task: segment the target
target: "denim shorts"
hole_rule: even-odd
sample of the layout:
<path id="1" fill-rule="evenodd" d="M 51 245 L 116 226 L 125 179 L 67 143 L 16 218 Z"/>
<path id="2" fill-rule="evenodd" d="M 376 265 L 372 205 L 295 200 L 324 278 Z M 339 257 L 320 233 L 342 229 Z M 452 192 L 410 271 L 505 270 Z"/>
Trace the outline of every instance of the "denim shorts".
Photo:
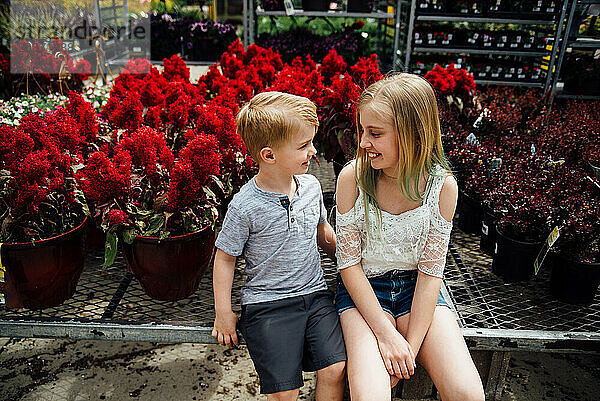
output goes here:
<path id="1" fill-rule="evenodd" d="M 387 312 L 395 318 L 397 318 L 410 312 L 413 298 L 418 271 L 416 270 L 394 270 L 379 276 L 373 277 L 368 279 L 383 310 Z M 338 314 L 348 309 L 356 307 L 350 295 L 344 285 L 338 273 L 338 281 L 335 303 Z M 440 291 L 436 305 L 449 306 Z"/>

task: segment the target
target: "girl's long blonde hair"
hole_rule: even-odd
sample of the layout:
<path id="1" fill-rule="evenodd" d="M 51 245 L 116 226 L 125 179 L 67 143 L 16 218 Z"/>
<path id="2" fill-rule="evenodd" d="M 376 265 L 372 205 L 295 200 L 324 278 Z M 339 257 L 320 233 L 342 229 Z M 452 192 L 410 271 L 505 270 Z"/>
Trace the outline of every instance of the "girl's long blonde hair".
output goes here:
<path id="1" fill-rule="evenodd" d="M 369 104 L 385 120 L 394 124 L 397 133 L 399 154 L 397 183 L 402 194 L 411 201 L 422 202 L 425 194 L 419 191 L 419 179 L 425 172 L 430 175 L 447 175 L 451 170 L 443 152 L 438 111 L 435 93 L 429 82 L 416 74 L 400 73 L 385 78 L 367 87 L 360 96 L 357 103 L 357 117 L 358 143 L 360 144 L 362 133 L 360 122 L 360 110 Z M 375 205 L 379 219 L 381 215 L 375 193 L 377 181 L 382 172 L 371 167 L 365 150 L 358 146 L 356 158 L 356 170 L 358 186 L 363 193 L 363 198 L 367 217 L 369 204 Z"/>

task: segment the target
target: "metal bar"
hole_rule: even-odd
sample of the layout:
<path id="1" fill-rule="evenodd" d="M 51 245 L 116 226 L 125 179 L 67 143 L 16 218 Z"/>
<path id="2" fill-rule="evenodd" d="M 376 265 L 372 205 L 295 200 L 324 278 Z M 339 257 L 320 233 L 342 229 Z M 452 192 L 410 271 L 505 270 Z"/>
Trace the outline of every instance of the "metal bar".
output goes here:
<path id="1" fill-rule="evenodd" d="M 245 48 L 247 49 L 249 45 L 248 40 L 248 1 L 250 0 L 243 0 L 243 43 Z"/>
<path id="2" fill-rule="evenodd" d="M 102 315 L 102 319 L 109 319 L 113 317 L 114 313 L 131 282 L 133 277 L 130 271 L 127 271 L 112 299 Z"/>
<path id="3" fill-rule="evenodd" d="M 415 17 L 416 4 L 416 0 L 411 0 L 411 4 L 409 17 L 408 30 L 406 42 L 407 43 L 404 69 L 405 72 L 409 72 L 410 64 L 410 59 L 412 51 L 412 43 L 414 27 Z"/>
<path id="4" fill-rule="evenodd" d="M 397 0 L 395 8 L 394 27 L 394 43 L 393 47 L 392 66 L 392 71 L 396 71 L 397 66 L 398 62 L 399 35 L 400 25 L 401 9 L 400 11 L 401 4 L 401 0 Z"/>
<path id="5" fill-rule="evenodd" d="M 361 18 L 389 19 L 394 18 L 394 14 L 381 12 L 367 13 L 346 12 L 342 12 L 314 11 L 309 11 L 295 10 L 294 12 L 294 16 L 316 17 L 330 17 Z M 287 16 L 286 11 L 256 11 L 256 15 L 265 16 Z"/>
<path id="6" fill-rule="evenodd" d="M 418 21 L 426 21 L 449 22 L 460 22 L 483 23 L 506 24 L 535 25 L 553 25 L 555 22 L 551 20 L 531 20 L 500 18 L 486 18 L 480 17 L 458 16 L 430 15 L 419 15 L 417 18 Z"/>
<path id="7" fill-rule="evenodd" d="M 476 329 L 464 327 L 461 329 L 469 348 L 481 350 L 558 352 L 565 353 L 573 352 L 577 353 L 582 352 L 587 353 L 589 352 L 600 353 L 600 333 L 527 330 L 495 329 Z"/>
<path id="8" fill-rule="evenodd" d="M 24 322 L 0 321 L 0 336 L 5 337 L 38 338 L 57 338 L 83 340 L 140 341 L 178 343 L 190 342 L 201 343 L 216 343 L 215 339 L 211 337 L 212 327 L 204 327 L 164 324 L 120 324 L 100 322 L 79 322 L 75 321 L 63 322 Z"/>
<path id="9" fill-rule="evenodd" d="M 557 23 L 557 27 L 549 65 L 547 75 L 546 82 L 544 88 L 545 93 L 550 89 L 550 85 L 553 80 L 555 83 L 559 76 L 553 72 L 557 50 L 558 48 L 565 16 L 568 4 L 568 0 L 564 0 L 562 7 L 561 14 L 560 18 Z M 561 55 L 559 56 L 564 56 L 565 48 L 568 39 L 566 36 L 562 44 Z M 573 13 L 571 11 L 567 25 L 568 27 L 566 32 L 568 36 L 568 34 Z M 573 2 L 572 11 L 574 10 L 577 0 L 572 0 Z M 558 67 L 560 67 L 563 59 L 559 59 Z M 557 68 L 557 73 L 559 72 L 559 68 Z M 552 80 L 554 76 L 556 79 Z"/>
<path id="10" fill-rule="evenodd" d="M 567 94 L 563 94 L 561 93 L 556 95 L 557 98 L 570 99 L 591 100 L 595 100 L 600 99 L 600 95 L 585 95 Z"/>
<path id="11" fill-rule="evenodd" d="M 589 40 L 578 40 L 573 42 L 569 42 L 567 47 L 577 48 L 581 48 L 594 49 L 600 48 L 600 41 L 596 39 L 591 39 Z M 568 27 L 567 30 L 568 32 Z"/>
<path id="12" fill-rule="evenodd" d="M 254 43 L 255 41 L 255 28 L 257 31 L 257 25 L 255 24 L 256 10 L 256 5 L 254 4 L 254 0 L 249 0 L 250 7 L 251 7 L 249 11 L 249 45 Z"/>
<path id="13" fill-rule="evenodd" d="M 534 57 L 538 57 L 546 55 L 546 52 L 520 51 L 485 49 L 463 48 L 448 48 L 426 47 L 415 47 L 413 51 L 416 52 L 447 53 L 466 54 L 484 54 L 518 56 Z"/>
<path id="14" fill-rule="evenodd" d="M 480 80 L 476 79 L 475 82 L 476 84 L 487 85 L 485 84 L 492 85 L 498 85 L 519 86 L 526 87 L 543 88 L 545 83 L 539 82 L 531 82 L 523 81 L 525 82 L 515 81 L 492 80 Z"/>

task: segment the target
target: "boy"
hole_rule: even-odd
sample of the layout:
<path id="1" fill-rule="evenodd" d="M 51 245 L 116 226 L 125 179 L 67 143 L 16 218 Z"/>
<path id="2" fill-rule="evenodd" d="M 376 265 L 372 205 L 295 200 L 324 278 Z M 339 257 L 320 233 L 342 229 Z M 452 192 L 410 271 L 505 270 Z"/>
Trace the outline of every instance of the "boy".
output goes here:
<path id="1" fill-rule="evenodd" d="M 223 345 L 238 345 L 236 330 L 237 316 L 231 310 L 231 290 L 237 256 L 245 256 L 247 278 L 241 290 L 242 310 L 240 328 L 259 376 L 261 393 L 267 395 L 267 400 L 296 400 L 303 382 L 302 370 L 317 371 L 316 400 L 342 400 L 345 386 L 345 348 L 338 316 L 323 277 L 317 243 L 330 256 L 335 255 L 335 234 L 326 219 L 320 184 L 315 177 L 305 174 L 316 152 L 312 143 L 318 124 L 315 105 L 306 98 L 278 92 L 265 92 L 255 96 L 241 110 L 237 118 L 237 128 L 249 152 L 258 163 L 259 171 L 234 197 L 230 204 L 217 240 L 213 279 L 216 317 L 212 334 Z"/>

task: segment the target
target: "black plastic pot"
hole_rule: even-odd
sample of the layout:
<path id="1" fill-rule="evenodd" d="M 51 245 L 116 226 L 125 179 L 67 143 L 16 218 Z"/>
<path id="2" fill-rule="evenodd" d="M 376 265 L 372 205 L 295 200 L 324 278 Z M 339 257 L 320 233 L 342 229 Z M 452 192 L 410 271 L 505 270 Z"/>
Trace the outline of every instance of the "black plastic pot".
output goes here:
<path id="1" fill-rule="evenodd" d="M 481 231 L 481 225 L 483 210 L 480 202 L 461 190 L 460 193 L 460 201 L 458 207 L 458 214 L 457 225 L 463 232 L 468 233 L 479 234 Z"/>
<path id="2" fill-rule="evenodd" d="M 507 282 L 525 281 L 531 278 L 534 272 L 534 262 L 542 246 L 543 242 L 530 242 L 520 241 L 509 237 L 502 233 L 500 226 L 496 226 L 496 237 L 495 250 L 492 265 L 492 269 L 493 273 L 501 277 Z"/>
<path id="3" fill-rule="evenodd" d="M 329 1 L 325 0 L 302 0 L 302 7 L 303 11 L 328 11 L 329 9 Z"/>
<path id="4" fill-rule="evenodd" d="M 370 13 L 372 10 L 373 6 L 373 2 L 370 0 L 348 0 L 347 5 L 347 11 L 349 12 L 353 12 Z"/>
<path id="5" fill-rule="evenodd" d="M 561 301 L 573 304 L 589 304 L 593 301 L 598 288 L 600 284 L 600 263 L 588 263 L 575 261 L 564 255 L 559 253 L 551 253 L 548 256 L 551 267 L 550 289 L 553 296 Z"/>
<path id="6" fill-rule="evenodd" d="M 480 247 L 481 251 L 490 256 L 494 255 L 495 244 L 496 240 L 496 217 L 493 212 L 484 207 L 483 209 L 481 225 Z"/>

